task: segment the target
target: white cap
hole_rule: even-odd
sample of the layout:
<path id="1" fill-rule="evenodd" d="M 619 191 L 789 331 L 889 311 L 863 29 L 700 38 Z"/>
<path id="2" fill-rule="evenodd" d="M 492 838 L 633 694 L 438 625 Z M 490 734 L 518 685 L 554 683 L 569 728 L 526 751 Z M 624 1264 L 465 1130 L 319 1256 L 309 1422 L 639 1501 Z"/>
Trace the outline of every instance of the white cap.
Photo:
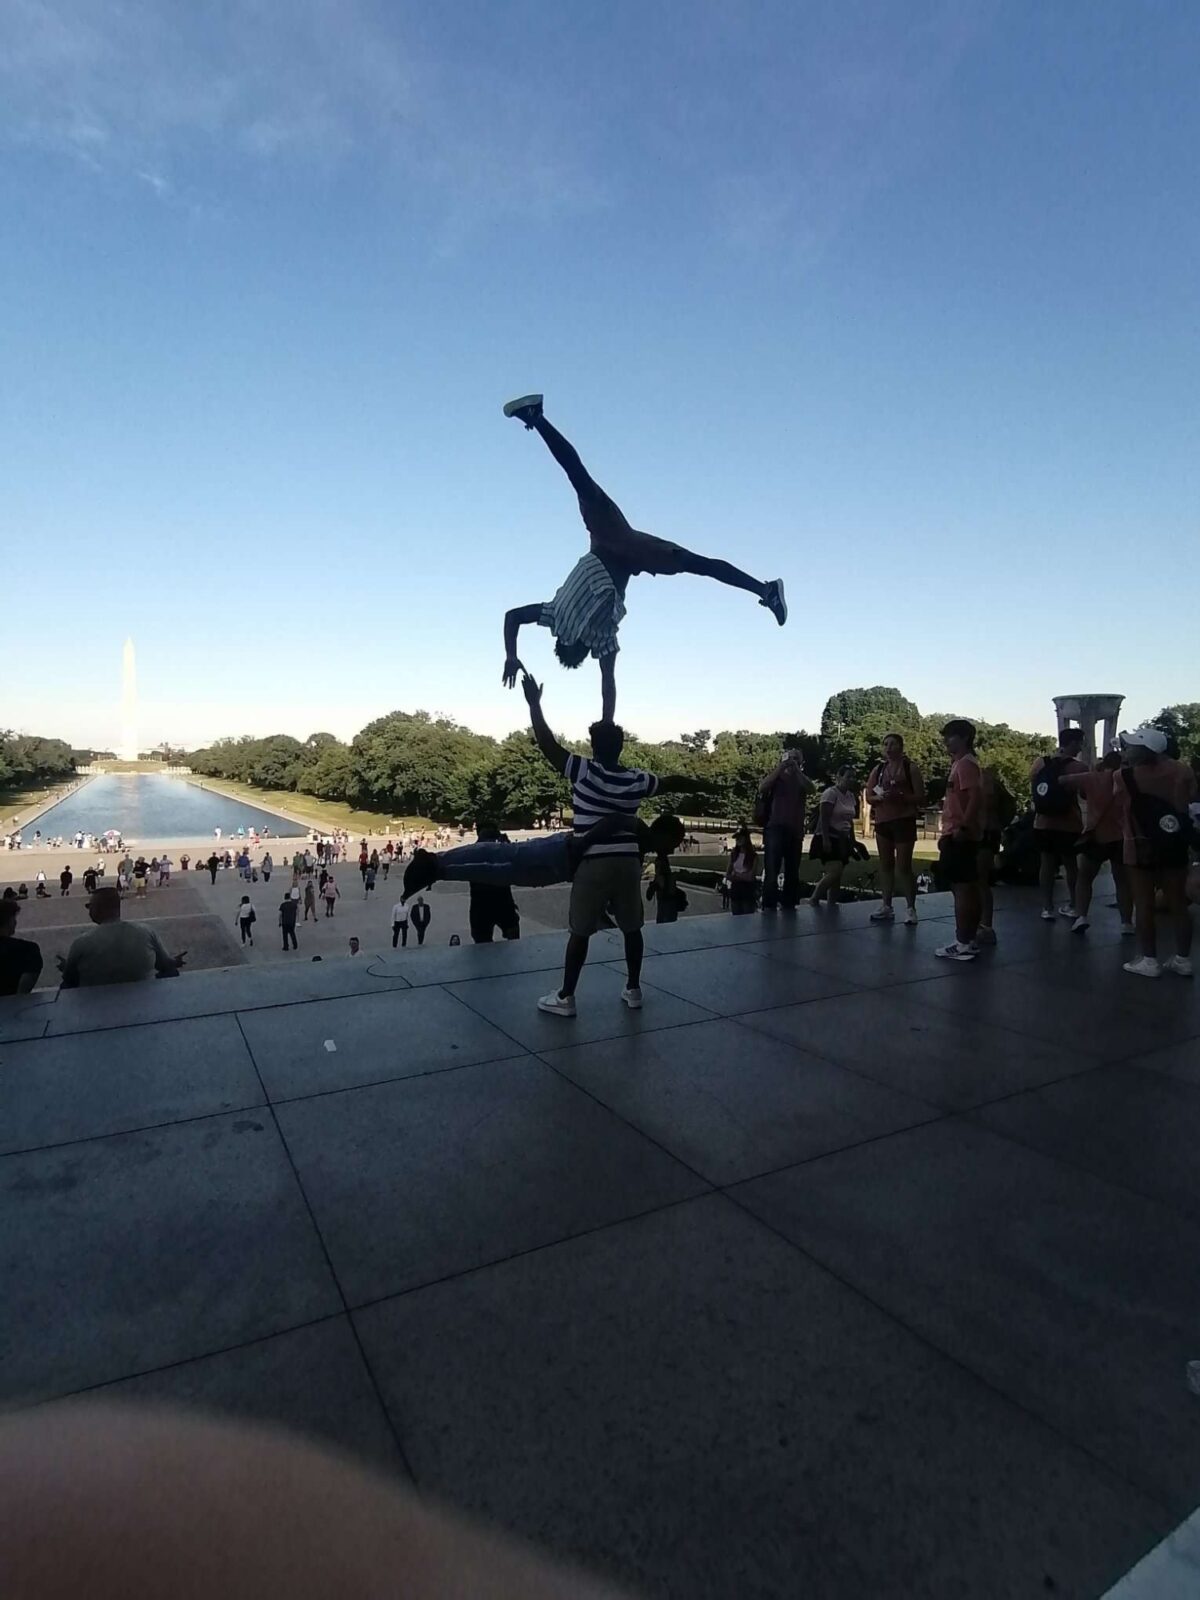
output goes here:
<path id="1" fill-rule="evenodd" d="M 1161 729 L 1153 725 L 1145 724 L 1127 732 L 1122 732 L 1119 736 L 1121 744 L 1125 746 L 1141 746 L 1158 755 L 1164 754 L 1167 747 L 1167 736 Z"/>

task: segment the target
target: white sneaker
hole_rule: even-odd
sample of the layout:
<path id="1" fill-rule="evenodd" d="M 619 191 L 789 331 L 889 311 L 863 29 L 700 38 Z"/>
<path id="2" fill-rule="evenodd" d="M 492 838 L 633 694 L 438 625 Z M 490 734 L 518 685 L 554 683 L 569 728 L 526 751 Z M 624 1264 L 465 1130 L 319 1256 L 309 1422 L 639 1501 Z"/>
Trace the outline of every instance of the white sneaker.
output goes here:
<path id="1" fill-rule="evenodd" d="M 1088 917 L 1081 915 L 1076 917 L 1072 923 L 1071 931 L 1074 933 L 1082 933 L 1087 931 L 1090 925 Z"/>
<path id="2" fill-rule="evenodd" d="M 934 953 L 936 957 L 961 962 L 966 962 L 974 960 L 979 952 L 977 946 L 960 944 L 956 941 L 936 949 Z"/>
<path id="3" fill-rule="evenodd" d="M 642 1009 L 643 997 L 640 987 L 631 987 L 627 986 L 622 990 L 621 999 L 632 1010 Z"/>
<path id="4" fill-rule="evenodd" d="M 537 1003 L 539 1010 L 552 1014 L 572 1018 L 576 1016 L 576 1002 L 573 995 L 564 997 L 557 992 L 552 992 L 541 997 Z"/>
<path id="5" fill-rule="evenodd" d="M 1190 957 L 1175 955 L 1163 963 L 1164 968 L 1182 977 L 1192 978 L 1193 974 L 1193 965 Z"/>
<path id="6" fill-rule="evenodd" d="M 1058 907 L 1058 914 L 1063 917 L 1074 919 L 1076 915 L 1073 907 L 1069 904 L 1065 904 Z"/>
<path id="7" fill-rule="evenodd" d="M 1042 909 L 1040 916 L 1041 920 L 1053 923 L 1056 919 L 1055 914 L 1052 910 Z"/>
<path id="8" fill-rule="evenodd" d="M 894 908 L 890 905 L 882 905 L 870 914 L 869 920 L 875 922 L 894 921 Z"/>
<path id="9" fill-rule="evenodd" d="M 904 921 L 905 926 L 914 926 L 918 925 L 918 916 L 915 906 L 908 906 Z"/>
<path id="10" fill-rule="evenodd" d="M 532 427 L 535 419 L 541 416 L 544 396 L 540 394 L 529 394 L 507 402 L 503 408 L 504 417 L 520 419 L 528 429 Z"/>
<path id="11" fill-rule="evenodd" d="M 1160 978 L 1162 969 L 1158 961 L 1151 957 L 1143 957 L 1137 960 L 1124 963 L 1124 970 L 1131 974 L 1147 978 Z"/>

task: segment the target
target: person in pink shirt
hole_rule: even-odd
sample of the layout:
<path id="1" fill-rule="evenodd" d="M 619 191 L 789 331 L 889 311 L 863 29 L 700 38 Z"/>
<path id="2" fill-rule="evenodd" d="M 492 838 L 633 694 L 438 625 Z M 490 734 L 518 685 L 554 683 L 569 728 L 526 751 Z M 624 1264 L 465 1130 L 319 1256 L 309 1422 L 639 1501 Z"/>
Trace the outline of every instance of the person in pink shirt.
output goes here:
<path id="1" fill-rule="evenodd" d="M 1094 770 L 1063 774 L 1060 781 L 1064 788 L 1074 791 L 1084 802 L 1086 825 L 1076 844 L 1078 869 L 1073 901 L 1075 914 L 1071 930 L 1083 934 L 1090 925 L 1089 915 L 1095 878 L 1106 863 L 1110 864 L 1121 920 L 1121 933 L 1128 936 L 1134 934 L 1132 889 L 1124 863 L 1121 806 L 1115 785 L 1121 762 L 1120 751 L 1114 750 L 1106 755 Z"/>
<path id="2" fill-rule="evenodd" d="M 939 853 L 954 896 L 956 939 L 935 951 L 936 957 L 962 962 L 975 960 L 980 950 L 976 938 L 981 912 L 978 859 L 982 827 L 983 793 L 981 769 L 974 752 L 975 726 L 965 719 L 953 719 L 942 728 L 943 741 L 952 761 L 942 813 Z"/>
<path id="3" fill-rule="evenodd" d="M 917 818 L 925 804 L 924 782 L 920 770 L 905 754 L 903 736 L 893 732 L 885 735 L 883 742 L 883 759 L 871 770 L 866 787 L 867 804 L 871 808 L 880 866 L 882 905 L 870 915 L 873 922 L 890 922 L 894 920 L 893 900 L 894 888 L 898 885 L 906 901 L 906 925 L 917 925 L 915 876 L 912 863 L 917 831 Z"/>

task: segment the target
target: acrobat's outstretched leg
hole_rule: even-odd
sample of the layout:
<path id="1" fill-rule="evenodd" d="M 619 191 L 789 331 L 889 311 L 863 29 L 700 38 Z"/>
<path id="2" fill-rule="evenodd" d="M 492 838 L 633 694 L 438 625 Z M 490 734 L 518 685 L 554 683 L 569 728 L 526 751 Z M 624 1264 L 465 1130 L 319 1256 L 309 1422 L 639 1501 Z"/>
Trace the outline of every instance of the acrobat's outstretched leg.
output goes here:
<path id="1" fill-rule="evenodd" d="M 541 395 L 530 395 L 508 403 L 504 408 L 505 415 L 524 422 L 526 428 L 538 431 L 555 460 L 562 468 L 578 497 L 583 520 L 590 533 L 598 539 L 630 528 L 627 520 L 614 500 L 595 481 L 585 467 L 577 450 L 543 415 Z"/>

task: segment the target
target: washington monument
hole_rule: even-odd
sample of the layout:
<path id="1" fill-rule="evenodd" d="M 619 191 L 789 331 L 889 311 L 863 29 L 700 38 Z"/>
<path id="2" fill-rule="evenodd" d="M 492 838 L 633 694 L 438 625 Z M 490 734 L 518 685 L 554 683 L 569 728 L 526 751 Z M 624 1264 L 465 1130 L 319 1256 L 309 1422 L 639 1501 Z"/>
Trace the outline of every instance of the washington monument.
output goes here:
<path id="1" fill-rule="evenodd" d="M 136 761 L 138 757 L 137 696 L 135 652 L 132 637 L 127 637 L 123 650 L 121 719 L 121 737 L 118 753 L 121 760 Z"/>

